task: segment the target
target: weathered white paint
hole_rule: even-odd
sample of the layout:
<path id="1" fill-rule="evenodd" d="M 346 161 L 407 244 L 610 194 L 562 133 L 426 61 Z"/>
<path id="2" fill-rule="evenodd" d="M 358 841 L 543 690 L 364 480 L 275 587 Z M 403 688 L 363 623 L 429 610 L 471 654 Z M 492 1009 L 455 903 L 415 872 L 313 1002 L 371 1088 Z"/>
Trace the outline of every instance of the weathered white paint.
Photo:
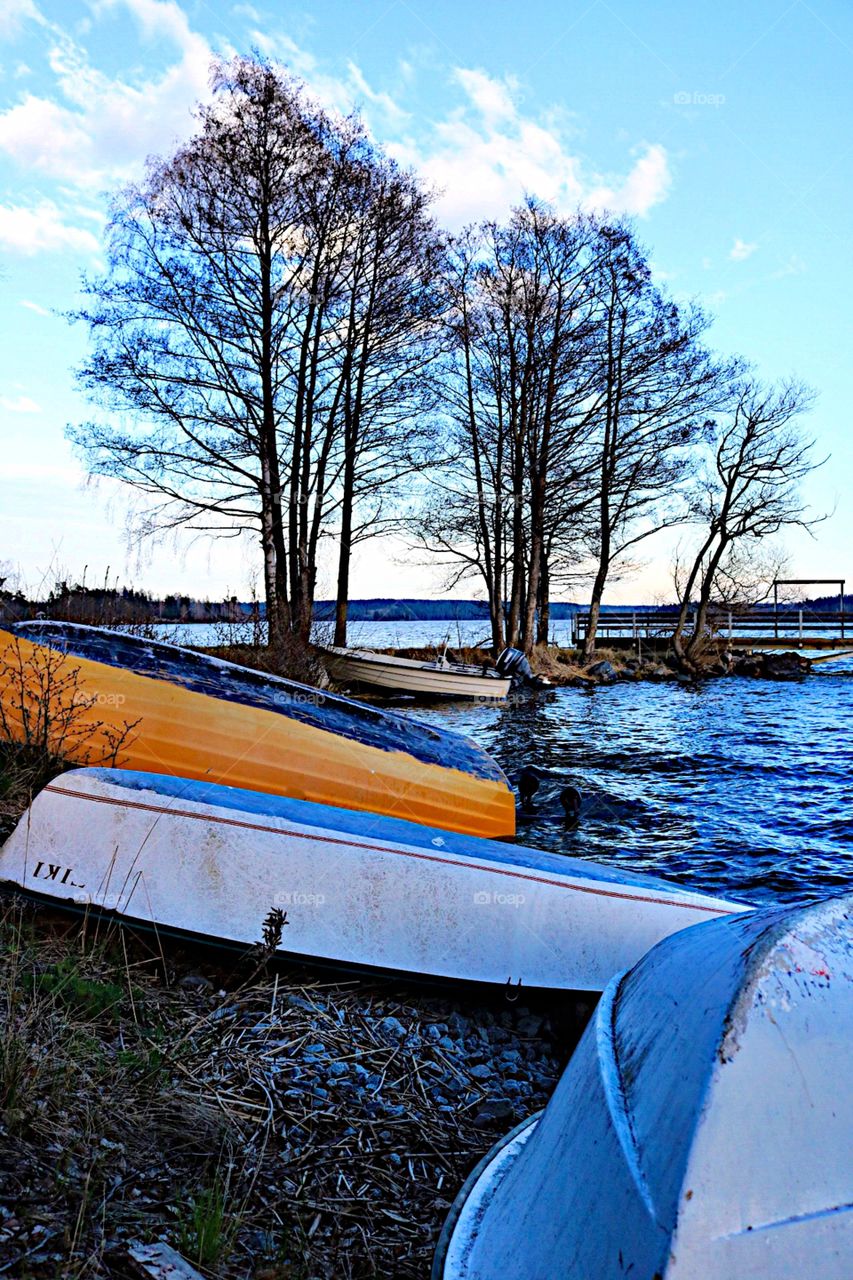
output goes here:
<path id="1" fill-rule="evenodd" d="M 546 1111 L 486 1162 L 455 1208 L 436 1258 L 435 1280 L 623 1280 L 627 1276 L 680 1280 L 851 1280 L 853 1266 L 853 894 L 811 907 L 731 916 L 680 933 L 656 946 L 630 973 L 612 980 Z"/>
<path id="2" fill-rule="evenodd" d="M 0 878 L 30 891 L 96 905 L 145 922 L 242 943 L 258 942 L 267 913 L 278 907 L 288 912 L 281 949 L 305 957 L 418 975 L 529 987 L 601 990 L 613 973 L 632 963 L 666 934 L 744 906 L 687 891 L 660 881 L 509 844 L 463 836 L 383 817 L 195 782 L 113 770 L 83 769 L 64 774 L 39 794 L 0 854 Z"/>
<path id="3" fill-rule="evenodd" d="M 484 674 L 482 667 L 437 661 L 429 662 L 331 646 L 322 648 L 323 661 L 330 675 L 343 683 L 353 682 L 402 693 L 488 700 L 504 700 L 509 692 L 512 680 L 493 674 Z"/>

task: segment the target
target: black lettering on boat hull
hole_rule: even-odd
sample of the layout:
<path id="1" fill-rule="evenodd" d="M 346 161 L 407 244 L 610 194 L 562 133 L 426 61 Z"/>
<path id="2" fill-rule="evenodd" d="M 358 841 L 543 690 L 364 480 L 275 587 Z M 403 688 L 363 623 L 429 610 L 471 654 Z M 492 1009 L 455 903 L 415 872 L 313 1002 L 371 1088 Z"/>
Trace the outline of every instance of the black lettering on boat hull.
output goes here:
<path id="1" fill-rule="evenodd" d="M 73 868 L 65 868 L 59 864 L 46 863 L 43 859 L 36 864 L 32 876 L 37 879 L 56 881 L 62 885 L 79 889 L 85 886 L 72 880 Z"/>

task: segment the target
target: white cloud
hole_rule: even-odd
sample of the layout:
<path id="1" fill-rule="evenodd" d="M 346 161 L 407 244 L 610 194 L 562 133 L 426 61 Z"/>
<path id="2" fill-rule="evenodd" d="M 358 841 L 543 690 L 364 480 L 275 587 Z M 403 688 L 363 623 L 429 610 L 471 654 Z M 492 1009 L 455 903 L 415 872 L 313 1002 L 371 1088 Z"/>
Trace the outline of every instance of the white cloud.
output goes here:
<path id="1" fill-rule="evenodd" d="M 263 30 L 256 28 L 249 31 L 249 37 L 252 47 L 256 47 L 264 56 L 281 61 L 297 76 L 312 83 L 312 87 L 320 95 L 322 86 L 336 103 L 340 97 L 343 86 L 340 78 L 324 78 L 319 70 L 317 60 L 314 55 L 300 46 L 286 33 L 279 31 Z"/>
<path id="2" fill-rule="evenodd" d="M 439 192 L 438 212 L 452 227 L 481 217 L 502 217 L 527 193 L 546 199 L 564 212 L 583 207 L 644 216 L 666 196 L 671 182 L 667 152 L 661 144 L 644 144 L 628 159 L 627 170 L 617 175 L 596 173 L 578 152 L 572 118 L 557 109 L 532 113 L 521 108 L 519 84 L 511 77 L 497 78 L 478 68 L 457 67 L 451 75 L 463 101 L 435 120 L 412 119 L 396 99 L 407 77 L 401 72 L 392 91 L 373 88 L 356 62 L 349 62 L 344 75 L 333 75 L 283 31 L 250 32 L 263 52 L 287 63 L 331 110 L 348 112 L 356 100 L 363 106 L 368 123 L 398 161 L 415 166 Z M 176 56 L 147 81 L 130 73 L 111 77 L 98 68 L 70 35 L 54 25 L 46 27 L 56 92 L 42 96 L 26 93 L 0 117 L 0 147 L 22 167 L 63 183 L 64 212 L 46 200 L 34 211 L 21 208 L 0 212 L 0 234 L 22 253 L 63 246 L 92 251 L 95 237 L 78 223 L 90 217 L 70 193 L 94 191 L 137 176 L 148 154 L 168 152 L 191 128 L 191 107 L 209 95 L 210 44 L 190 27 L 187 15 L 175 0 L 99 0 L 92 10 L 94 22 L 103 24 L 110 13 L 121 10 L 131 15 L 145 40 L 165 42 Z"/>
<path id="3" fill-rule="evenodd" d="M 47 317 L 51 315 L 50 311 L 39 304 L 27 299 L 23 299 L 19 301 L 21 306 L 43 317 Z"/>
<path id="4" fill-rule="evenodd" d="M 465 95 L 465 103 L 437 122 L 418 139 L 407 138 L 387 147 L 400 162 L 415 165 L 442 194 L 438 203 L 441 214 L 452 226 L 483 217 L 501 217 L 527 193 L 544 199 L 565 211 L 585 207 L 643 216 L 666 196 L 670 182 L 667 153 L 661 145 L 645 145 L 626 175 L 608 180 L 587 171 L 587 166 L 570 142 L 568 123 L 554 112 L 536 117 L 524 114 L 518 104 L 518 85 L 510 78 L 498 80 L 477 69 L 457 68 L 453 76 Z"/>
<path id="5" fill-rule="evenodd" d="M 97 16 L 122 8 L 132 14 L 144 40 L 162 40 L 172 45 L 178 56 L 161 73 L 147 80 L 107 75 L 92 65 L 83 49 L 65 31 L 52 26 L 48 60 L 56 82 L 57 95 L 48 98 L 28 94 L 0 116 L 0 148 L 24 167 L 80 187 L 96 187 L 137 175 L 149 153 L 167 151 L 178 137 L 187 135 L 191 127 L 191 107 L 207 93 L 212 52 L 205 38 L 191 30 L 186 16 L 175 0 L 100 0 Z"/>
<path id="6" fill-rule="evenodd" d="M 748 243 L 737 237 L 728 255 L 732 261 L 743 261 L 751 257 L 758 247 L 757 243 Z"/>
<path id="7" fill-rule="evenodd" d="M 462 105 L 434 120 L 419 118 L 412 128 L 412 115 L 398 100 L 414 77 L 413 64 L 401 60 L 394 75 L 394 93 L 372 87 L 358 63 L 348 61 L 345 75 L 330 74 L 316 56 L 280 29 L 251 30 L 251 42 L 267 56 L 284 63 L 330 111 L 347 115 L 357 103 L 369 128 L 396 160 L 417 169 L 440 194 L 437 211 L 451 227 L 488 216 L 502 217 L 528 193 L 542 197 L 565 211 L 584 207 L 643 216 L 666 196 L 671 181 L 666 150 L 658 144 L 638 148 L 627 174 L 607 179 L 591 171 L 570 143 L 577 125 L 568 110 L 552 107 L 536 115 L 525 114 L 519 104 L 521 86 L 513 76 L 497 78 L 478 68 L 454 67 L 451 78 L 463 95 Z"/>
<path id="8" fill-rule="evenodd" d="M 27 21 L 43 22 L 42 17 L 33 0 L 2 0 L 0 7 L 0 41 L 12 41 L 16 38 Z"/>
<path id="9" fill-rule="evenodd" d="M 74 114 L 54 101 L 27 94 L 20 103 L 0 116 L 0 148 L 23 167 L 41 171 L 54 177 L 75 181 L 91 171 L 91 139 L 82 122 L 75 118 Z"/>
<path id="10" fill-rule="evenodd" d="M 455 78 L 462 87 L 473 105 L 481 115 L 485 124 L 491 126 L 499 122 L 514 120 L 517 114 L 513 94 L 517 89 L 516 81 L 508 78 L 502 81 L 492 78 L 480 70 L 457 68 L 455 72 Z"/>
<path id="11" fill-rule="evenodd" d="M 671 181 L 667 154 L 664 147 L 658 143 L 644 147 L 627 176 L 616 186 L 604 186 L 594 189 L 583 202 L 591 207 L 632 215 L 644 216 L 667 196 Z"/>
<path id="12" fill-rule="evenodd" d="M 44 199 L 35 206 L 0 206 L 0 244 L 10 251 L 29 256 L 42 251 L 69 250 L 86 253 L 98 252 L 99 246 L 98 242 L 91 232 L 66 222 L 61 211 L 53 201 Z"/>
<path id="13" fill-rule="evenodd" d="M 5 411 L 11 413 L 16 413 L 29 414 L 41 412 L 41 408 L 36 402 L 26 395 L 19 395 L 13 398 L 7 397 L 0 397 L 0 408 Z"/>
<path id="14" fill-rule="evenodd" d="M 345 75 L 337 75 L 326 72 L 312 53 L 296 43 L 290 35 L 283 31 L 256 28 L 249 31 L 249 43 L 266 57 L 284 64 L 289 72 L 305 83 L 311 93 L 329 112 L 347 116 L 357 104 L 368 126 L 383 122 L 383 134 L 398 127 L 409 116 L 389 92 L 375 89 L 368 81 L 359 65 L 350 59 L 347 64 Z M 401 79 L 405 79 L 405 74 L 401 71 Z"/>
<path id="15" fill-rule="evenodd" d="M 388 93 L 375 90 L 370 86 L 360 68 L 351 60 L 348 64 L 349 81 L 356 94 L 361 100 L 369 103 L 387 116 L 399 121 L 405 118 L 407 114 Z"/>

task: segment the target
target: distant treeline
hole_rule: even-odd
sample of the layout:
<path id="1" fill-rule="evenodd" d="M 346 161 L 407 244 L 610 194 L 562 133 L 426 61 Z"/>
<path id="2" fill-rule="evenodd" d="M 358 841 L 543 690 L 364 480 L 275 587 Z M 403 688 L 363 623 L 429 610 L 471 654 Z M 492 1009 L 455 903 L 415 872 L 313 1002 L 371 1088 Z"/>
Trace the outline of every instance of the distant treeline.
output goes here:
<path id="1" fill-rule="evenodd" d="M 259 605 L 238 602 L 236 595 L 220 601 L 203 600 L 175 593 L 156 599 L 152 593 L 128 587 L 108 586 L 90 587 L 82 583 L 57 582 L 44 598 L 30 598 L 22 590 L 5 590 L 5 580 L 0 579 L 0 620 L 10 621 L 41 616 L 79 622 L 92 625 L 134 624 L 161 620 L 165 622 L 192 622 L 241 621 L 258 614 Z"/>
<path id="2" fill-rule="evenodd" d="M 348 616 L 351 621 L 419 621 L 440 620 L 445 621 L 490 620 L 488 602 L 481 600 L 437 600 L 377 598 L 349 601 Z M 578 612 L 581 606 L 573 603 L 553 603 L 551 609 L 551 617 L 558 619 L 566 619 Z M 335 616 L 336 601 L 317 601 L 315 605 L 315 618 L 319 621 L 332 620 Z"/>
<path id="3" fill-rule="evenodd" d="M 21 591 L 6 590 L 0 579 L 0 620 L 8 622 L 40 615 L 97 625 L 166 622 L 198 623 L 241 622 L 265 618 L 265 603 L 256 601 L 239 601 L 235 595 L 222 600 L 201 599 L 177 593 L 158 598 L 151 593 L 128 587 L 94 588 L 60 581 L 44 599 L 30 599 Z M 489 621 L 489 604 L 481 599 L 437 600 L 406 598 L 372 598 L 349 601 L 349 620 L 360 622 L 449 621 Z M 803 608 L 832 613 L 840 611 L 840 596 L 832 595 L 779 603 L 780 611 Z M 602 611 L 606 613 L 627 613 L 650 609 L 662 613 L 677 613 L 679 604 L 655 605 L 636 603 L 624 605 L 604 605 Z M 551 619 L 565 620 L 585 611 L 587 606 L 572 602 L 552 602 Z M 315 603 L 315 620 L 329 623 L 335 616 L 336 601 L 324 600 Z M 853 613 L 853 595 L 844 595 L 844 610 Z M 764 602 L 754 608 L 773 611 L 773 602 Z"/>
<path id="4" fill-rule="evenodd" d="M 127 587 L 89 587 L 82 584 L 57 583 L 46 597 L 32 600 L 22 592 L 4 590 L 0 580 L 0 618 L 8 621 L 40 615 L 92 624 L 137 623 L 156 621 L 196 623 L 237 622 L 266 617 L 265 602 L 239 601 L 236 596 L 221 600 L 201 599 L 176 593 L 157 598 L 151 593 Z M 354 621 L 446 621 L 489 620 L 489 610 L 486 601 L 373 598 L 349 601 L 349 617 Z M 336 603 L 333 599 L 315 602 L 315 619 L 320 622 L 334 620 Z M 573 603 L 554 603 L 551 615 L 559 620 L 571 617 L 581 607 Z"/>

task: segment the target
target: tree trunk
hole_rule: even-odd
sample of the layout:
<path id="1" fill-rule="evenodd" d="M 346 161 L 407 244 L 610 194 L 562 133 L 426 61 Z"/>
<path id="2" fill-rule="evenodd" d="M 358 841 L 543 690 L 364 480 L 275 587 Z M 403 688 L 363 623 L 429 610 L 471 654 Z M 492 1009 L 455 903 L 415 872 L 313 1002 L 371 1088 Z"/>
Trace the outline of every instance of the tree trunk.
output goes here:
<path id="1" fill-rule="evenodd" d="M 683 640 L 683 634 L 687 621 L 692 593 L 698 576 L 700 572 L 703 559 L 713 542 L 713 533 L 705 542 L 696 557 L 683 589 L 679 612 L 674 632 L 671 640 L 673 652 L 680 663 L 685 663 L 687 656 Z"/>
<path id="2" fill-rule="evenodd" d="M 346 647 L 347 643 L 348 601 L 348 588 L 350 552 L 342 546 L 339 566 L 337 596 L 335 611 L 335 625 L 333 642 L 335 646 Z"/>
<path id="3" fill-rule="evenodd" d="M 547 646 L 549 641 L 550 619 L 550 588 L 548 558 L 547 551 L 543 548 L 541 556 L 541 562 L 538 601 L 538 623 L 536 640 L 538 645 Z"/>
<path id="4" fill-rule="evenodd" d="M 262 517 L 262 528 L 261 539 L 264 573 L 264 590 L 267 626 L 267 643 L 272 652 L 279 652 L 283 647 L 288 627 L 282 599 L 279 593 L 279 576 L 272 529 L 271 513 L 267 510 Z"/>
<path id="5" fill-rule="evenodd" d="M 263 517 L 265 524 L 263 539 L 269 644 L 274 651 L 280 651 L 289 622 L 286 543 L 283 524 L 281 483 L 273 374 L 273 359 L 271 338 L 273 311 L 272 288 L 272 255 L 269 206 L 265 201 L 262 207 L 259 255 L 261 282 L 262 351 L 261 355 L 262 425 L 262 471 L 264 490 L 262 495 Z"/>
<path id="6" fill-rule="evenodd" d="M 701 583 L 696 616 L 693 632 L 686 648 L 686 657 L 691 661 L 697 656 L 704 635 L 708 611 L 716 573 L 725 551 L 730 541 L 724 536 L 719 542 L 709 562 Z"/>
<path id="7" fill-rule="evenodd" d="M 512 571 L 508 626 L 508 644 L 513 647 L 518 647 L 521 637 L 522 615 L 525 581 L 524 544 L 524 513 L 522 499 L 523 487 L 521 479 L 521 467 L 514 467 L 517 479 L 513 487 L 512 546 Z"/>
<path id="8" fill-rule="evenodd" d="M 531 539 L 530 564 L 528 576 L 526 604 L 523 628 L 523 650 L 528 657 L 532 653 L 536 636 L 536 612 L 539 595 L 541 568 L 542 542 L 541 534 L 537 531 L 533 535 Z"/>
<path id="9" fill-rule="evenodd" d="M 339 560 L 337 587 L 334 641 L 334 645 L 345 647 L 347 643 L 347 623 L 349 580 L 351 558 L 354 462 L 348 452 L 345 465 L 344 492 L 342 505 Z"/>
<path id="10" fill-rule="evenodd" d="M 532 487 L 531 498 L 531 538 L 523 637 L 524 652 L 528 656 L 532 653 L 536 639 L 536 613 L 539 602 L 543 557 L 545 553 L 542 521 L 545 499 L 545 483 L 544 472 L 540 474 Z M 547 458 L 543 464 L 547 468 Z"/>
<path id="11" fill-rule="evenodd" d="M 602 553 L 599 568 L 594 582 L 589 611 L 588 625 L 583 648 L 583 662 L 588 663 L 595 654 L 597 630 L 600 615 L 601 601 L 603 595 L 609 562 L 602 548 Z"/>
<path id="12" fill-rule="evenodd" d="M 600 534 L 599 565 L 593 587 L 588 624 L 583 650 L 583 662 L 588 663 L 594 655 L 601 603 L 611 559 L 613 528 L 611 518 L 611 485 L 616 471 L 617 443 L 621 397 L 621 365 L 624 349 L 626 313 L 622 311 L 619 340 L 614 344 L 614 310 L 616 299 L 615 289 L 611 289 L 607 321 L 607 357 L 605 422 L 602 450 L 599 508 Z"/>
<path id="13" fill-rule="evenodd" d="M 605 465 L 602 475 L 602 488 L 600 500 L 600 529 L 601 543 L 599 551 L 599 567 L 594 581 L 590 604 L 587 630 L 584 642 L 582 658 L 585 663 L 591 660 L 595 652 L 597 629 L 600 613 L 601 601 L 609 569 L 611 548 L 610 533 L 610 514 L 608 488 L 609 478 Z"/>

